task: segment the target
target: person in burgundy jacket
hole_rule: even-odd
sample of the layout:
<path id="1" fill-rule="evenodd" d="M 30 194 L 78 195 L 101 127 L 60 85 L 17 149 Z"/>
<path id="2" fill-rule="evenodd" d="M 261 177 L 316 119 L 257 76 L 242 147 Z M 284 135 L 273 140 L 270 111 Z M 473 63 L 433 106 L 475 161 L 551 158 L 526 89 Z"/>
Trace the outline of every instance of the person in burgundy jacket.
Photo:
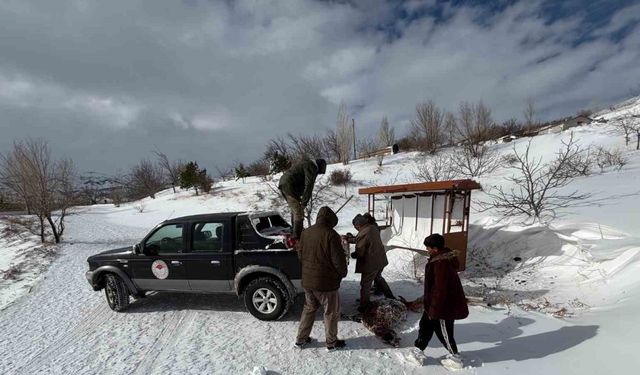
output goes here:
<path id="1" fill-rule="evenodd" d="M 431 256 L 425 268 L 424 311 L 419 326 L 419 333 L 414 345 L 421 351 L 425 350 L 434 332 L 449 354 L 441 363 L 447 367 L 462 368 L 462 362 L 459 357 L 454 335 L 454 321 L 464 319 L 469 315 L 466 298 L 457 272 L 458 267 L 457 252 L 445 247 L 444 238 L 439 234 L 433 234 L 425 238 L 424 243 Z"/>

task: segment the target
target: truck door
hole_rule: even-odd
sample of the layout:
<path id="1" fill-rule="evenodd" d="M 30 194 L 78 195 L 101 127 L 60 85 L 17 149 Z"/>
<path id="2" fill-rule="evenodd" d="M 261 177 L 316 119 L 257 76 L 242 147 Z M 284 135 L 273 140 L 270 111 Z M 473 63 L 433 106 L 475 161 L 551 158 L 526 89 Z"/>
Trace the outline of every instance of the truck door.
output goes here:
<path id="1" fill-rule="evenodd" d="M 186 267 L 190 288 L 194 291 L 219 292 L 231 292 L 234 274 L 233 269 L 233 258 L 231 221 L 222 219 L 196 222 L 189 223 L 189 250 L 186 260 Z"/>
<path id="2" fill-rule="evenodd" d="M 142 254 L 138 254 L 129 261 L 133 276 L 133 282 L 140 288 L 144 290 L 163 290 L 186 291 L 190 290 L 186 276 L 184 264 L 185 258 L 185 243 L 186 236 L 185 225 L 181 223 L 165 224 L 156 229 L 142 242 Z"/>

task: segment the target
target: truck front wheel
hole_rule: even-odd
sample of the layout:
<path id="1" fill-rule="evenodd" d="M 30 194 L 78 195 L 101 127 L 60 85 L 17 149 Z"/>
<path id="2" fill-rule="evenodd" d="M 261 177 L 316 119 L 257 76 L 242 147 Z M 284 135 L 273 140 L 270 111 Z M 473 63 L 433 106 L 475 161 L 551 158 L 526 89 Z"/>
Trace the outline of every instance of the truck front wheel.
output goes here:
<path id="1" fill-rule="evenodd" d="M 109 273 L 104 276 L 105 278 L 105 294 L 109 307 L 114 311 L 119 312 L 123 311 L 128 308 L 129 302 L 129 293 L 127 288 L 123 280 L 119 276 Z"/>
<path id="2" fill-rule="evenodd" d="M 260 277 L 250 282 L 244 291 L 244 299 L 247 310 L 256 318 L 267 321 L 276 320 L 283 316 L 287 312 L 289 305 L 289 295 L 280 281 L 272 277 Z"/>

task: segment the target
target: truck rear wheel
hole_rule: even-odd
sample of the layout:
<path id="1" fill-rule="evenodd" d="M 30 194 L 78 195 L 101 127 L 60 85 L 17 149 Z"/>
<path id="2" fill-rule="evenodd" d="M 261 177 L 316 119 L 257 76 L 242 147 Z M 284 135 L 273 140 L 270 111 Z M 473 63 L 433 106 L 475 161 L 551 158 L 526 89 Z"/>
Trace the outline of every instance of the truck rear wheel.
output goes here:
<path id="1" fill-rule="evenodd" d="M 111 273 L 105 274 L 105 295 L 109 306 L 113 311 L 120 312 L 126 310 L 129 304 L 129 293 L 127 288 L 123 280 L 118 276 Z"/>
<path id="2" fill-rule="evenodd" d="M 256 318 L 267 321 L 276 320 L 282 317 L 287 311 L 290 305 L 289 295 L 285 287 L 280 281 L 273 277 L 260 277 L 250 282 L 244 291 L 244 300 L 247 310 Z"/>

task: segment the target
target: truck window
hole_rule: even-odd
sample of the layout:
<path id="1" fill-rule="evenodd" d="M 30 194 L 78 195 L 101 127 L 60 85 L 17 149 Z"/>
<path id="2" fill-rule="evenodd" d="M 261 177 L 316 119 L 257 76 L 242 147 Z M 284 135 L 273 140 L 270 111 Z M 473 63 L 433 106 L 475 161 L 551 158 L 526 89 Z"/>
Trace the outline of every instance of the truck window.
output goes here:
<path id="1" fill-rule="evenodd" d="M 197 223 L 193 224 L 192 233 L 192 245 L 191 247 L 193 252 L 220 252 L 223 250 L 224 238 L 224 223 L 208 222 L 203 223 Z"/>
<path id="2" fill-rule="evenodd" d="M 182 252 L 183 248 L 183 224 L 170 224 L 161 227 L 154 232 L 144 244 L 145 250 L 150 254 L 154 254 L 173 253 Z"/>

